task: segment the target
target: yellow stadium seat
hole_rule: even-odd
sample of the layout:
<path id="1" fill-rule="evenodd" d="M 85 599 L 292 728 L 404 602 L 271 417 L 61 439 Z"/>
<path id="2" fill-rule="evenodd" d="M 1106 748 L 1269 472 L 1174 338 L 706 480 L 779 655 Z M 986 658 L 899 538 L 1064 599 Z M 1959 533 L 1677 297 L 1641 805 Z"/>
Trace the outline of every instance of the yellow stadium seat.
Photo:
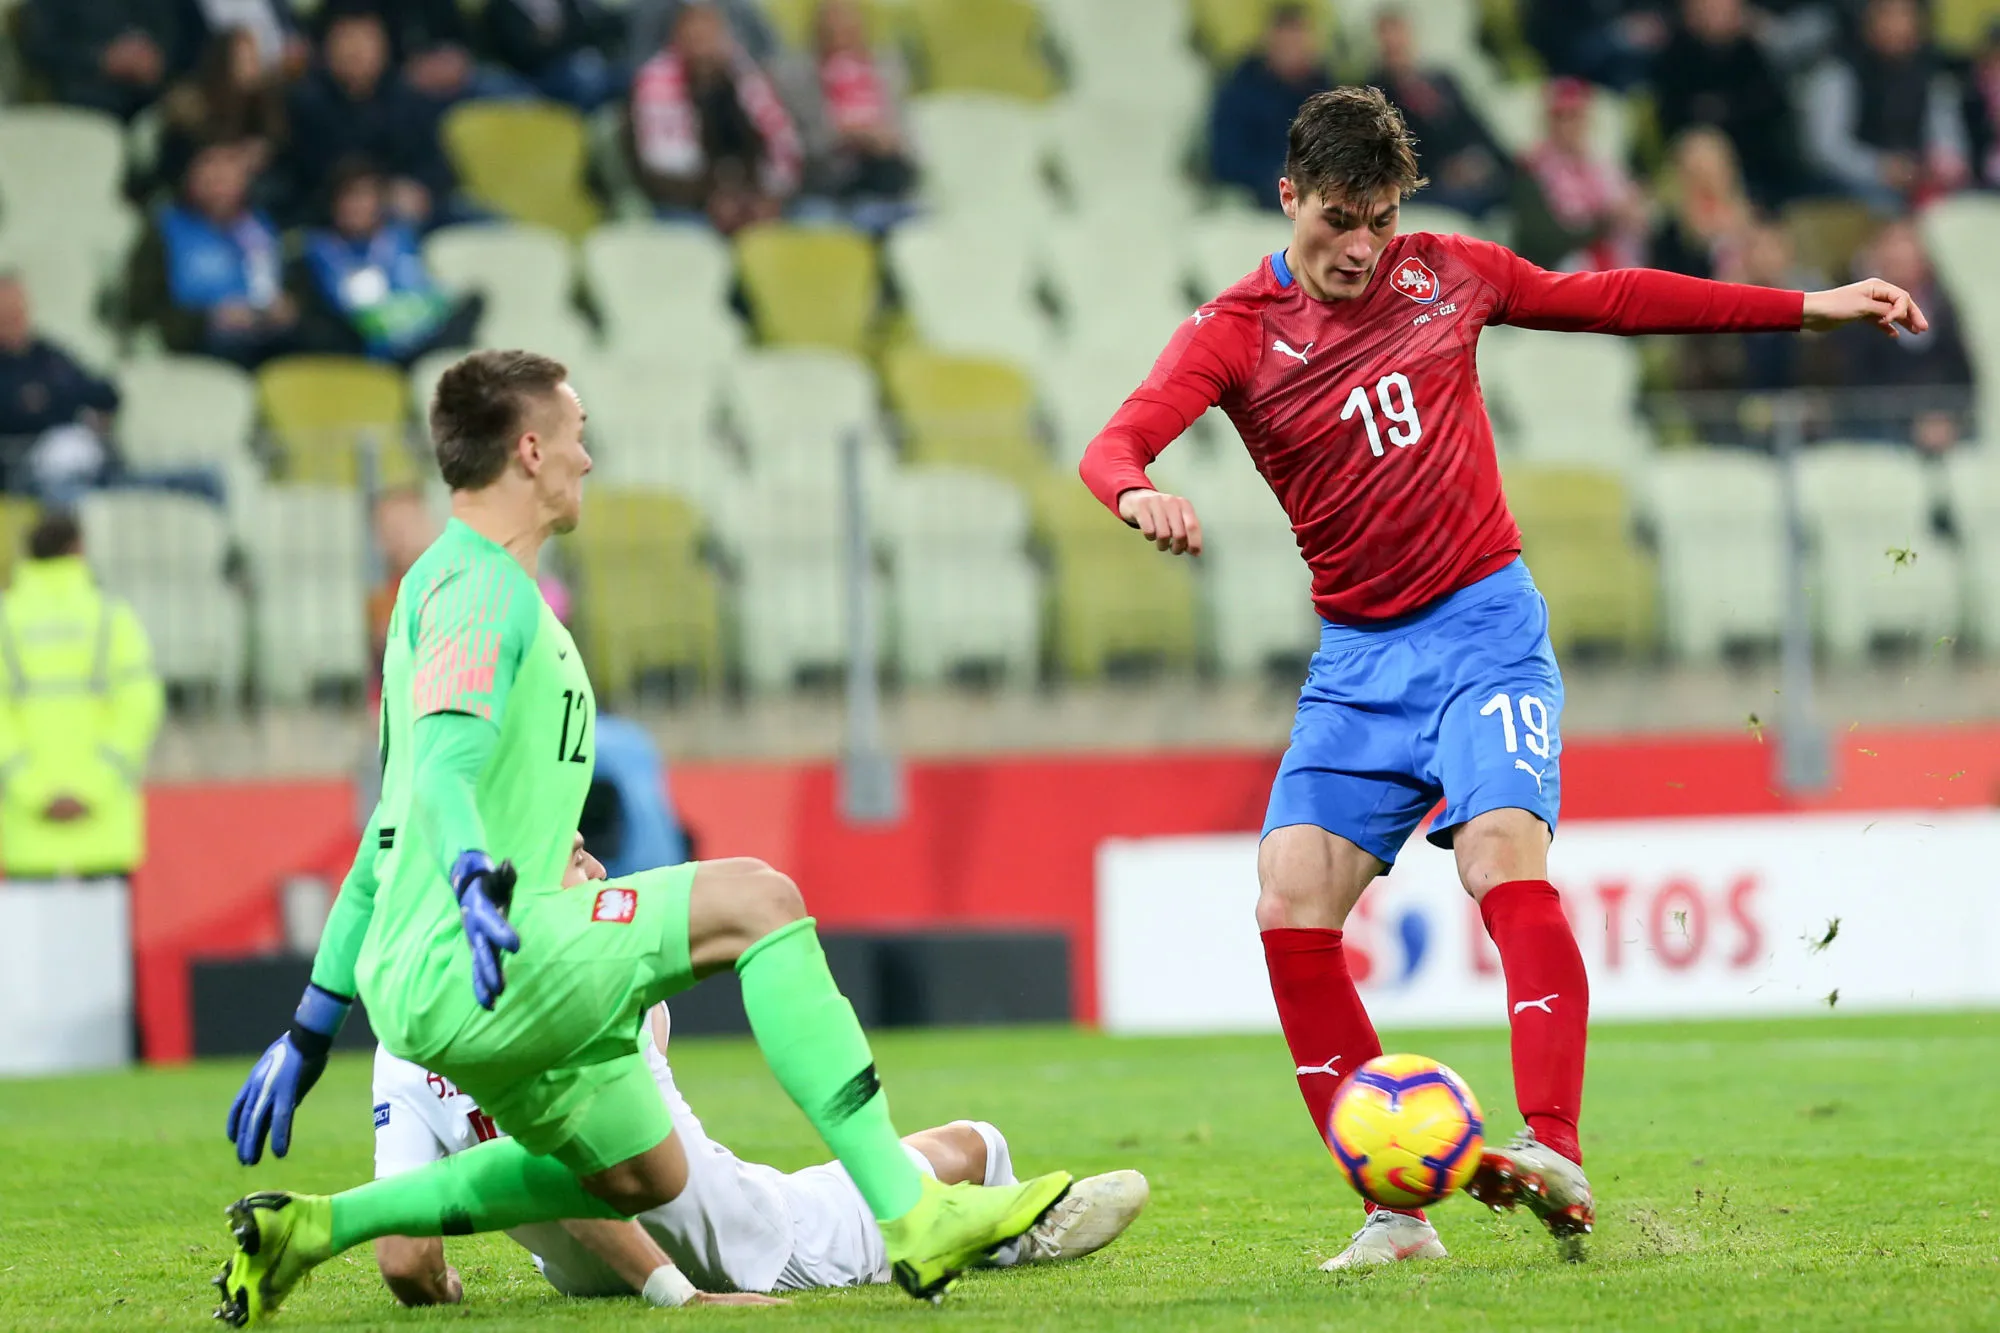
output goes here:
<path id="1" fill-rule="evenodd" d="M 1505 478 L 1506 494 L 1523 534 L 1523 557 L 1550 607 L 1550 636 L 1560 654 L 1580 643 L 1616 647 L 1633 656 L 1650 652 L 1657 640 L 1657 582 L 1650 558 L 1635 545 L 1629 533 L 1627 497 L 1617 475 L 1585 469 L 1524 467 L 1510 471 Z"/>
<path id="2" fill-rule="evenodd" d="M 2000 0 L 1938 0 L 1934 10 L 1934 31 L 1939 46 L 1952 55 L 1967 56 L 1979 51 L 1991 26 L 2000 22 Z"/>
<path id="3" fill-rule="evenodd" d="M 1882 223 L 1859 201 L 1832 199 L 1795 201 L 1785 209 L 1783 219 L 1801 264 L 1832 283 L 1846 282 L 1855 256 Z"/>
<path id="4" fill-rule="evenodd" d="M 1049 458 L 1036 436 L 1034 423 L 1035 389 L 1028 377 L 1007 362 L 941 354 L 910 344 L 891 353 L 884 368 L 889 401 L 901 421 L 911 462 L 975 466 L 1029 483 L 1048 469 Z"/>
<path id="5" fill-rule="evenodd" d="M 1028 0 L 916 0 L 910 13 L 926 73 L 926 86 L 932 90 L 978 90 L 1037 100 L 1048 97 L 1053 89 L 1052 73 L 1042 47 L 1043 30 L 1039 10 Z"/>
<path id="6" fill-rule="evenodd" d="M 548 226 L 579 240 L 600 221 L 601 209 L 584 184 L 589 141 L 583 118 L 571 108 L 553 102 L 476 100 L 460 103 L 446 115 L 442 130 L 445 146 L 467 195 L 511 219 Z"/>
<path id="7" fill-rule="evenodd" d="M 692 504 L 670 492 L 596 491 L 586 497 L 587 519 L 565 543 L 565 555 L 578 578 L 581 644 L 593 678 L 608 699 L 625 700 L 644 673 L 666 671 L 692 677 L 695 687 L 706 690 L 719 684 L 723 667 L 719 597 L 714 574 L 701 555 L 702 519 Z"/>
<path id="8" fill-rule="evenodd" d="M 1282 0 L 1193 0 L 1192 7 L 1194 29 L 1198 45 L 1218 70 L 1229 71 L 1260 45 L 1271 13 Z M 1332 35 L 1332 13 L 1325 4 L 1312 4 L 1308 8 L 1324 41 Z"/>
<path id="9" fill-rule="evenodd" d="M 1058 669 L 1069 680 L 1090 680 L 1128 664 L 1187 670 L 1194 665 L 1197 641 L 1196 598 L 1190 561 L 1166 557 L 1123 525 L 1071 473 L 1046 470 L 1033 486 L 1038 528 L 1052 560 L 1051 638 Z"/>
<path id="10" fill-rule="evenodd" d="M 10 580 L 15 562 L 24 554 L 26 540 L 39 515 L 39 508 L 34 502 L 14 496 L 0 496 L 0 588 L 4 588 Z"/>
<path id="11" fill-rule="evenodd" d="M 364 446 L 375 451 L 378 486 L 399 486 L 414 483 L 419 472 L 406 435 L 407 390 L 403 376 L 388 366 L 358 358 L 331 356 L 294 356 L 268 362 L 257 374 L 258 403 L 279 455 L 279 470 L 284 480 L 353 487 L 362 480 L 361 455 Z"/>
<path id="12" fill-rule="evenodd" d="M 764 0 L 763 7 L 773 26 L 786 45 L 795 50 L 811 52 L 814 48 L 817 18 L 822 0 Z M 866 16 L 871 41 L 878 46 L 893 44 L 901 37 L 907 5 L 891 0 L 863 0 L 862 7 Z"/>
<path id="13" fill-rule="evenodd" d="M 860 232 L 838 227 L 801 227 L 771 222 L 746 228 L 734 239 L 742 282 L 760 338 L 767 344 L 819 346 L 860 354 L 865 352 L 873 330 L 879 291 L 878 261 L 873 246 Z"/>

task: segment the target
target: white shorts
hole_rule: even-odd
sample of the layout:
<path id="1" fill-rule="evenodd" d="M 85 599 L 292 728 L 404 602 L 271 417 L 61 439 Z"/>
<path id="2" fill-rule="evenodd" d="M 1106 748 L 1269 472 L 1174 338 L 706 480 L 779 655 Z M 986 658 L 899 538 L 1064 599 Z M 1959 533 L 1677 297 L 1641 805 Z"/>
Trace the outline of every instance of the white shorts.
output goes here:
<path id="1" fill-rule="evenodd" d="M 666 1059 L 649 1045 L 647 1055 L 689 1162 L 689 1185 L 672 1201 L 637 1218 L 696 1286 L 705 1291 L 788 1291 L 886 1282 L 889 1275 L 881 1232 L 846 1169 L 835 1161 L 790 1173 L 742 1160 L 710 1138 L 676 1087 Z M 469 1097 L 441 1078 L 378 1047 L 373 1072 L 377 1178 L 411 1170 L 473 1146 L 500 1133 Z M 556 1290 L 571 1296 L 628 1295 L 632 1289 L 557 1223 L 520 1227 L 508 1233 L 534 1255 L 538 1266 Z M 933 1175 L 927 1159 L 904 1145 L 919 1170 Z"/>

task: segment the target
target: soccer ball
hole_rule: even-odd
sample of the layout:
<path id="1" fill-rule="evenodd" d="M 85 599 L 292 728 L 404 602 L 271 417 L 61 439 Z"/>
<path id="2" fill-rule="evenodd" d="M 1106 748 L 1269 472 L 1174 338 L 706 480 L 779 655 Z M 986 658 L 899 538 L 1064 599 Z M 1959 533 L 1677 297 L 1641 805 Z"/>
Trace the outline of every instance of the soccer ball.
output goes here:
<path id="1" fill-rule="evenodd" d="M 1483 1141 L 1483 1116 L 1471 1089 L 1451 1069 L 1428 1057 L 1393 1053 L 1370 1060 L 1351 1076 L 1336 1096 L 1327 1127 L 1327 1143 L 1354 1189 L 1369 1201 L 1393 1208 L 1415 1208 L 1433 1203 L 1464 1187 L 1479 1163 Z"/>

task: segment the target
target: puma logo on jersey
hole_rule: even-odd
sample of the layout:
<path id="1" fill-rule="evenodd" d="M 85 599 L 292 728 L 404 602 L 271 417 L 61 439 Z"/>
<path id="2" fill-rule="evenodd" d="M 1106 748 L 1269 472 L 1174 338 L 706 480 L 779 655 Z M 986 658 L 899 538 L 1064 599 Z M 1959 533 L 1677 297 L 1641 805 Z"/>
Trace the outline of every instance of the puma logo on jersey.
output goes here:
<path id="1" fill-rule="evenodd" d="M 1539 999 L 1518 1001 L 1514 1004 L 1512 1010 L 1513 1014 L 1517 1015 L 1530 1008 L 1538 1009 L 1552 1016 L 1551 1002 L 1560 997 L 1558 993 L 1552 993 Z"/>
<path id="2" fill-rule="evenodd" d="M 1193 322 L 1198 326 L 1206 319 L 1212 317 L 1215 312 L 1211 311 L 1197 311 L 1192 316 Z"/>
<path id="3" fill-rule="evenodd" d="M 1536 770 L 1524 760 L 1517 758 L 1514 762 L 1514 767 L 1528 773 L 1536 782 L 1538 793 L 1542 792 L 1543 786 L 1544 772 Z"/>
<path id="4" fill-rule="evenodd" d="M 1303 1076 L 1313 1074 L 1323 1074 L 1339 1076 L 1336 1066 L 1341 1057 L 1335 1056 L 1323 1064 L 1314 1066 L 1297 1066 L 1296 1075 Z"/>
<path id="5" fill-rule="evenodd" d="M 1289 343 L 1282 339 L 1275 339 L 1271 349 L 1296 360 L 1303 364 L 1309 364 L 1308 355 L 1314 346 L 1314 342 L 1308 342 L 1303 349 L 1294 349 Z"/>

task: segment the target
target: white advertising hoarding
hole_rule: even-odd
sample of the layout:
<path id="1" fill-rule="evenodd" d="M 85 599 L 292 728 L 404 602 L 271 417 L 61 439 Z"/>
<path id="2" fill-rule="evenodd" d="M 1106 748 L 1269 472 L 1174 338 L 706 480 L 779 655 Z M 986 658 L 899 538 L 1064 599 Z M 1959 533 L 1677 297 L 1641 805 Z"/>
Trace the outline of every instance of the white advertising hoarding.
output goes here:
<path id="1" fill-rule="evenodd" d="M 2000 1003 L 2000 813 L 1891 813 L 1596 822 L 1565 825 L 1551 851 L 1551 877 L 1561 891 L 1591 977 L 1593 1016 L 1629 1018 L 1796 1013 L 1826 1007 L 1879 1009 Z M 1098 850 L 1096 895 L 1100 1022 L 1110 1032 L 1195 1032 L 1277 1028 L 1254 916 L 1256 836 L 1243 834 L 1107 842 Z M 1451 855 L 1413 837 L 1392 874 L 1373 883 L 1345 928 L 1349 959 L 1371 1014 L 1386 1026 L 1504 1022 L 1504 986 L 1496 954 L 1457 878 Z"/>

